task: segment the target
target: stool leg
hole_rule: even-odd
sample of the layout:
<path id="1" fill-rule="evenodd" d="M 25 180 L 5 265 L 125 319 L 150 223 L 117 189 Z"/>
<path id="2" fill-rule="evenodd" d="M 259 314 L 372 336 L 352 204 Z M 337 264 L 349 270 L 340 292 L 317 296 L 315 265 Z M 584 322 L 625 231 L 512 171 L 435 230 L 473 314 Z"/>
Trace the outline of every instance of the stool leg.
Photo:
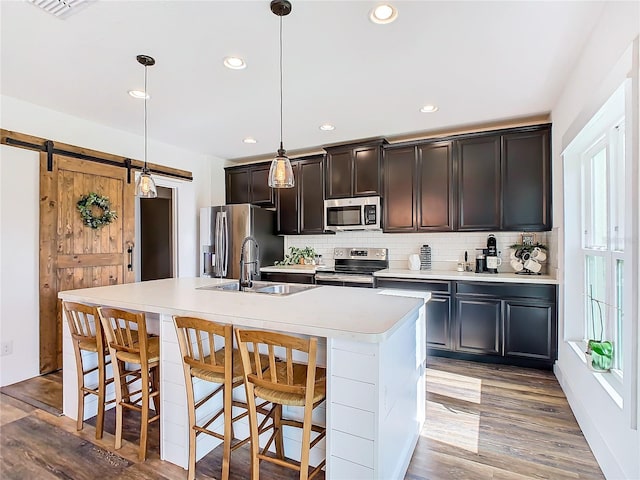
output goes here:
<path id="1" fill-rule="evenodd" d="M 154 366 L 151 371 L 152 391 L 159 393 L 153 397 L 153 401 L 156 415 L 160 415 L 160 397 L 159 390 L 160 392 L 159 383 L 159 365 Z"/>
<path id="2" fill-rule="evenodd" d="M 103 360 L 98 359 L 98 378 L 98 404 L 96 428 L 96 439 L 101 439 L 103 436 L 104 419 L 105 407 L 105 392 L 106 388 L 104 357 L 103 353 Z M 97 355 L 101 355 L 98 351 Z"/>
<path id="3" fill-rule="evenodd" d="M 259 443 L 258 424 L 255 398 L 253 389 L 253 385 L 247 382 L 246 386 L 246 390 L 249 418 L 250 432 L 251 442 L 250 440 L 251 452 L 251 480 L 259 480 L 259 460 L 257 456 L 259 452 Z"/>
<path id="4" fill-rule="evenodd" d="M 196 421 L 195 402 L 193 384 L 193 378 L 190 373 L 190 368 L 185 363 L 185 380 L 187 380 L 186 388 L 189 423 L 189 447 L 188 470 L 188 480 L 195 480 L 196 458 L 196 436 L 197 432 L 194 428 Z"/>
<path id="5" fill-rule="evenodd" d="M 306 405 L 304 409 L 303 430 L 302 439 L 300 467 L 301 467 L 300 474 L 300 480 L 307 480 L 309 473 L 309 465 L 310 443 L 312 419 L 312 415 L 313 405 Z"/>
<path id="6" fill-rule="evenodd" d="M 232 433 L 232 394 L 233 388 L 231 379 L 226 379 L 223 388 L 224 428 L 223 453 L 222 476 L 222 480 L 228 480 L 229 478 Z"/>
<path id="7" fill-rule="evenodd" d="M 77 406 L 78 404 L 77 413 L 77 430 L 79 431 L 83 429 L 84 410 L 84 370 L 82 360 L 82 353 L 77 342 L 74 342 L 74 349 L 76 360 L 77 382 Z"/>
<path id="8" fill-rule="evenodd" d="M 141 416 L 141 428 L 140 439 L 139 454 L 138 456 L 140 461 L 144 461 L 146 457 L 147 440 L 149 417 L 149 394 L 150 388 L 149 370 L 144 367 L 141 371 L 142 403 Z"/>
<path id="9" fill-rule="evenodd" d="M 274 429 L 276 449 L 276 456 L 281 459 L 284 458 L 283 437 L 282 422 L 282 405 L 278 404 L 274 407 L 275 409 L 275 414 L 273 419 L 274 425 Z"/>
<path id="10" fill-rule="evenodd" d="M 124 379 L 122 372 L 125 366 L 123 361 L 117 360 L 111 364 L 115 366 L 114 376 L 116 385 L 116 426 L 115 445 L 115 449 L 121 448 L 122 444 L 123 414 L 123 405 L 122 407 L 124 393 L 124 389 L 127 389 L 126 382 L 126 374 L 124 374 Z M 128 389 L 127 391 L 126 398 L 128 398 Z"/>

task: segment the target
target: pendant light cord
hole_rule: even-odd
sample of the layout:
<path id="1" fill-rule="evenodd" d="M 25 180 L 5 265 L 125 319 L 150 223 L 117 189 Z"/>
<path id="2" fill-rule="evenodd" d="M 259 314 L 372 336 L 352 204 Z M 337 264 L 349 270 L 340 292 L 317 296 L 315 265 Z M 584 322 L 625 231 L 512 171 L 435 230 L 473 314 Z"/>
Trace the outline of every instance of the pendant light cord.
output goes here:
<path id="1" fill-rule="evenodd" d="M 279 17 L 280 22 L 279 27 L 279 31 L 280 47 L 279 45 L 280 53 L 279 63 L 280 73 L 280 150 L 283 150 L 283 37 L 282 16 Z"/>
<path id="2" fill-rule="evenodd" d="M 147 164 L 147 100 L 148 96 L 147 87 L 147 70 L 149 66 L 145 65 L 144 72 L 145 72 L 144 79 L 144 96 L 145 94 L 144 101 L 144 164 L 143 173 L 147 173 L 148 169 Z"/>

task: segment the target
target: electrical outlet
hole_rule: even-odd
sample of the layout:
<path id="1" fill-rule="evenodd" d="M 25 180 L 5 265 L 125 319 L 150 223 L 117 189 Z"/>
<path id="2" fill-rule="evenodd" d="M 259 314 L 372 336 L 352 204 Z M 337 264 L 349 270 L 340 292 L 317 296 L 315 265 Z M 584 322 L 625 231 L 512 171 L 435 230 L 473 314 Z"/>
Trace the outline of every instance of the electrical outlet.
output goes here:
<path id="1" fill-rule="evenodd" d="M 12 355 L 13 351 L 13 342 L 11 341 L 7 341 L 5 342 L 1 342 L 0 345 L 0 356 Z"/>

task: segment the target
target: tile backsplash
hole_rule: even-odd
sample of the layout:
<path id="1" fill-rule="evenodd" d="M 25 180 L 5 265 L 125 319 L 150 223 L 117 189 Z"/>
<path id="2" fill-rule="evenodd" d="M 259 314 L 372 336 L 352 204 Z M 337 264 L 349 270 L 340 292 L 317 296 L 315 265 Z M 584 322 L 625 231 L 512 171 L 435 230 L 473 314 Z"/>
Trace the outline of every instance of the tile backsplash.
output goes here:
<path id="1" fill-rule="evenodd" d="M 338 247 L 373 247 L 389 249 L 390 268 L 397 268 L 404 269 L 408 268 L 408 258 L 410 254 L 419 254 L 421 246 L 427 244 L 431 246 L 433 268 L 440 270 L 455 270 L 458 261 L 464 259 L 464 251 L 468 252 L 469 260 L 474 268 L 476 248 L 486 248 L 487 236 L 492 233 L 496 236 L 498 249 L 503 262 L 500 271 L 510 271 L 509 263 L 510 251 L 509 246 L 520 241 L 520 232 L 460 232 L 387 234 L 377 231 L 352 232 L 340 232 L 333 235 L 312 235 L 286 236 L 284 244 L 286 251 L 290 246 L 301 247 L 313 247 L 327 265 L 333 266 L 333 248 Z M 536 241 L 548 245 L 548 234 L 544 232 L 536 232 Z M 554 265 L 553 250 L 550 249 L 548 264 Z"/>

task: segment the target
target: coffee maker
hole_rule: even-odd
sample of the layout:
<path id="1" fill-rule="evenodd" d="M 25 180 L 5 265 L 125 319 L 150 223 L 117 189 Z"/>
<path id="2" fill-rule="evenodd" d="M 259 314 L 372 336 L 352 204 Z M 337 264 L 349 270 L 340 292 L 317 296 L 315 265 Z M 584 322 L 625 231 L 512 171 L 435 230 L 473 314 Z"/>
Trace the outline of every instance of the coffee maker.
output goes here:
<path id="1" fill-rule="evenodd" d="M 500 258 L 498 257 L 497 246 L 497 242 L 495 237 L 493 234 L 489 234 L 487 241 L 486 270 L 489 273 L 498 273 L 497 267 L 502 263 Z"/>

